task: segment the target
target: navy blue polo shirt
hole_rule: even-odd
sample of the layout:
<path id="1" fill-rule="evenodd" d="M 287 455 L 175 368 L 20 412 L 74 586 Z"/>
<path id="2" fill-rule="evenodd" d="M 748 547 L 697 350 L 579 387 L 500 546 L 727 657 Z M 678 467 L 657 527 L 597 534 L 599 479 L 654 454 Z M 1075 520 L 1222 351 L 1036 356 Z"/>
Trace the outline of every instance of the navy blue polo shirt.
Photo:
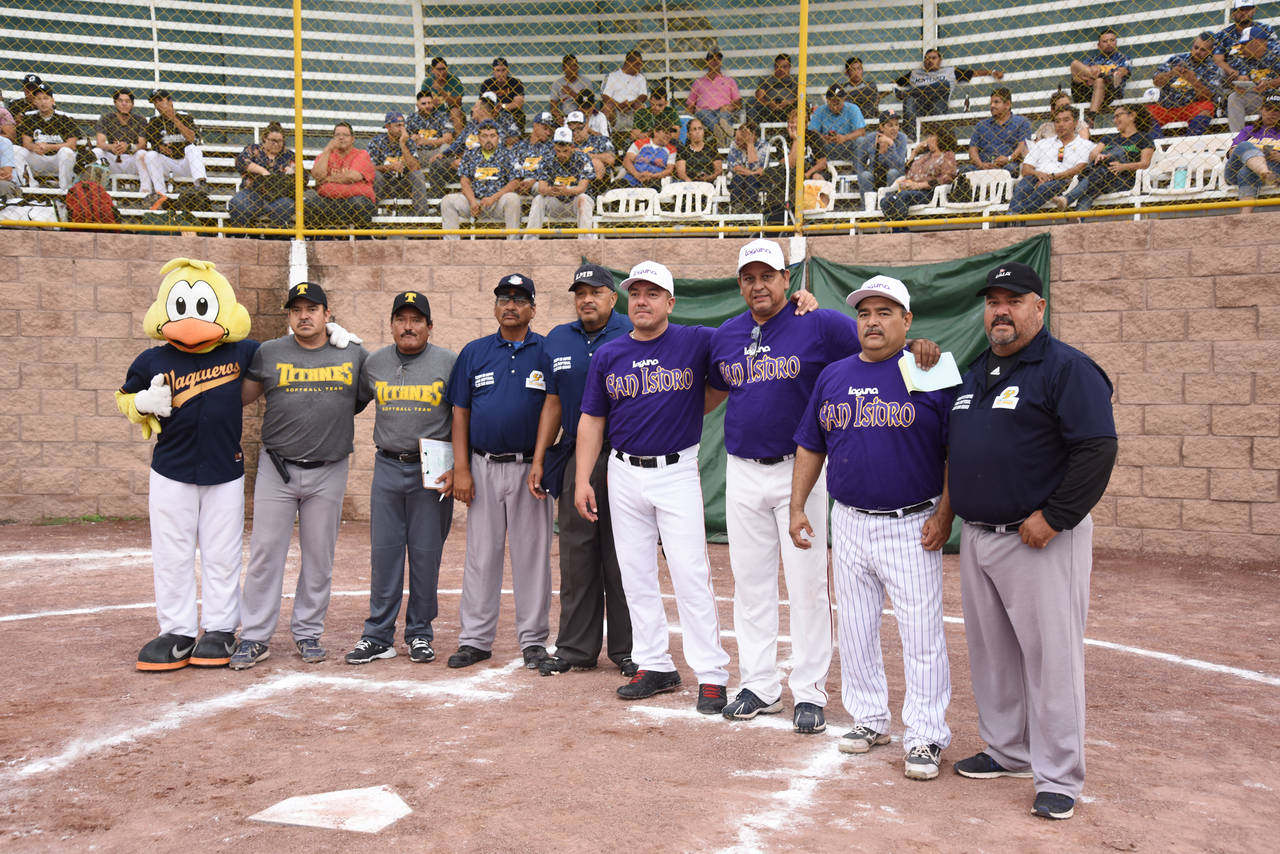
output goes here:
<path id="1" fill-rule="evenodd" d="M 455 364 L 449 381 L 447 396 L 452 406 L 470 409 L 470 446 L 494 453 L 530 452 L 534 448 L 540 414 L 547 388 L 544 370 L 544 337 L 530 330 L 521 342 L 508 342 L 498 333 L 471 341 L 463 348 Z"/>
<path id="2" fill-rule="evenodd" d="M 544 345 L 549 366 L 547 373 L 547 393 L 559 395 L 562 407 L 562 428 L 566 438 L 575 437 L 581 410 L 581 404 L 591 358 L 599 346 L 631 331 L 635 327 L 627 316 L 614 310 L 603 328 L 594 333 L 587 333 L 580 319 L 557 326 L 546 337 Z"/>
<path id="3" fill-rule="evenodd" d="M 999 524 L 1020 521 L 1042 507 L 1064 479 L 1070 446 L 1084 440 L 1116 436 L 1111 400 L 1112 384 L 1103 370 L 1085 354 L 1051 337 L 1043 328 L 1021 352 L 1006 376 L 986 389 L 988 350 L 984 351 L 967 371 L 952 409 L 949 434 L 949 489 L 954 512 L 965 520 Z"/>

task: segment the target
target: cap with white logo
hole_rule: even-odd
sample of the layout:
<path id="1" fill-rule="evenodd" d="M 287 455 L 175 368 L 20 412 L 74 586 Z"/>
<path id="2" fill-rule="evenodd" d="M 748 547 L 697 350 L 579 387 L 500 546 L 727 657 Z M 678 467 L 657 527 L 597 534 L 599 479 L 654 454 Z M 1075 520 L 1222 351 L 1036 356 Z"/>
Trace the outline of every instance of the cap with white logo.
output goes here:
<path id="1" fill-rule="evenodd" d="M 566 117 L 566 125 L 576 123 L 585 123 L 585 115 L 580 111 L 570 111 Z"/>
<path id="2" fill-rule="evenodd" d="M 618 286 L 622 290 L 627 290 L 631 284 L 638 282 L 647 282 L 658 286 L 674 296 L 674 287 L 671 274 L 667 267 L 659 263 L 651 261 L 643 261 L 632 268 L 628 277 Z"/>
<path id="3" fill-rule="evenodd" d="M 782 271 L 786 269 L 786 263 L 781 247 L 774 241 L 763 239 L 756 239 L 747 244 L 740 249 L 738 261 L 738 273 L 748 264 L 754 262 L 760 262 L 764 263 L 774 270 Z"/>
<path id="4" fill-rule="evenodd" d="M 906 311 L 910 311 L 910 298 L 908 290 L 904 283 L 897 279 L 883 275 L 877 275 L 865 281 L 861 287 L 846 298 L 846 303 L 850 306 L 856 308 L 859 302 L 869 296 L 880 296 L 891 300 L 901 305 Z"/>
<path id="5" fill-rule="evenodd" d="M 559 144 L 563 143 L 572 144 L 573 140 L 573 135 L 572 130 L 567 127 L 560 127 L 555 129 L 553 136 L 553 142 Z"/>
<path id="6" fill-rule="evenodd" d="M 1034 293 L 1039 297 L 1043 292 L 1043 284 L 1041 279 L 1034 269 L 1027 265 L 1019 262 L 1007 262 L 991 270 L 988 274 L 986 285 L 977 291 L 977 296 L 985 296 L 988 290 L 992 288 L 1000 288 L 1015 293 Z"/>
<path id="7" fill-rule="evenodd" d="M 611 272 L 602 266 L 590 263 L 585 263 L 578 268 L 574 275 L 573 281 L 569 288 L 572 292 L 578 285 L 585 285 L 589 287 L 603 287 L 614 288 L 614 280 Z"/>

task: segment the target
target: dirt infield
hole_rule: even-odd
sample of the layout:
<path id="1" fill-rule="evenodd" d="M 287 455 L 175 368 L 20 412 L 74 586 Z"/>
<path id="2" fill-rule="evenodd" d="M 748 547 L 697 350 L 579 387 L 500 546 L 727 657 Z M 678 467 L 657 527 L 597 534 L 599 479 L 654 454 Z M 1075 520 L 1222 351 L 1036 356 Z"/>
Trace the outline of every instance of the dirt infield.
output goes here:
<path id="1" fill-rule="evenodd" d="M 185 670 L 145 675 L 132 668 L 137 649 L 156 632 L 145 522 L 0 527 L 0 639 L 6 664 L 0 679 L 0 848 L 11 851 L 85 850 L 594 852 L 599 851 L 1274 851 L 1280 767 L 1275 725 L 1280 702 L 1280 571 L 1273 567 L 1232 568 L 1100 554 L 1095 565 L 1087 646 L 1088 780 L 1074 820 L 1052 823 L 1029 816 L 1033 791 L 1029 780 L 971 781 L 952 774 L 951 762 L 982 748 L 968 675 L 955 557 L 946 558 L 945 608 L 954 691 L 949 717 L 955 736 L 937 781 L 904 780 L 896 719 L 893 744 L 859 757 L 838 754 L 835 743 L 849 725 L 833 666 L 826 734 L 800 737 L 790 730 L 790 697 L 785 714 L 738 725 L 695 714 L 693 677 L 671 640 L 686 683 L 681 691 L 631 704 L 613 696 L 622 679 L 613 668 L 546 678 L 520 668 L 508 594 L 492 661 L 452 671 L 442 661 L 455 646 L 464 536 L 455 530 L 442 567 L 436 663 L 416 666 L 405 655 L 357 668 L 341 663 L 367 613 L 367 525 L 343 525 L 326 636 L 330 661 L 304 666 L 288 641 L 287 605 L 268 660 L 247 672 Z M 288 797 L 384 785 L 404 799 L 413 812 L 375 834 L 264 823 L 248 817 Z M 727 647 L 735 659 L 727 550 L 713 545 L 711 552 Z M 885 618 L 884 641 L 895 719 L 902 694 L 901 657 L 893 618 Z"/>

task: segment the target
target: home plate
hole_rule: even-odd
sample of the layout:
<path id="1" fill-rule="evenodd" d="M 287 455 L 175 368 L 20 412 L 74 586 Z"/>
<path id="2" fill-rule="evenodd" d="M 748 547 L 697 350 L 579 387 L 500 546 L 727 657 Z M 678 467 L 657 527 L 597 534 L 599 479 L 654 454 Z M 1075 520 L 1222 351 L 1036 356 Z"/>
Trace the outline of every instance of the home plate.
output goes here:
<path id="1" fill-rule="evenodd" d="M 386 785 L 293 797 L 282 801 L 248 818 L 264 822 L 372 833 L 376 833 L 412 812 L 408 805 Z"/>

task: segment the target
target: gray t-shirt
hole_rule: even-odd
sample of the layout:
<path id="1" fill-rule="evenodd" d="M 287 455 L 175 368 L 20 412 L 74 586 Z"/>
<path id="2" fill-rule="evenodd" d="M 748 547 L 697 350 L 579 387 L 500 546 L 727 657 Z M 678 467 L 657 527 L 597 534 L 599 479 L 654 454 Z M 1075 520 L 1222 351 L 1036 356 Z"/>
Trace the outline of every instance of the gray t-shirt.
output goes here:
<path id="1" fill-rule="evenodd" d="M 354 414 L 364 408 L 369 399 L 359 395 L 358 377 L 369 353 L 356 344 L 341 350 L 330 344 L 314 350 L 301 347 L 292 336 L 287 335 L 262 343 L 246 372 L 249 378 L 264 383 L 266 407 L 261 430 L 263 446 L 289 460 L 334 462 L 353 452 Z"/>
<path id="2" fill-rule="evenodd" d="M 417 453 L 419 437 L 447 441 L 451 438 L 451 407 L 446 398 L 447 383 L 457 357 L 454 351 L 429 344 L 420 354 L 408 355 L 400 353 L 394 345 L 382 348 L 368 357 L 359 376 L 361 398 L 373 401 L 375 408 L 374 443 L 379 449 L 394 453 Z"/>

